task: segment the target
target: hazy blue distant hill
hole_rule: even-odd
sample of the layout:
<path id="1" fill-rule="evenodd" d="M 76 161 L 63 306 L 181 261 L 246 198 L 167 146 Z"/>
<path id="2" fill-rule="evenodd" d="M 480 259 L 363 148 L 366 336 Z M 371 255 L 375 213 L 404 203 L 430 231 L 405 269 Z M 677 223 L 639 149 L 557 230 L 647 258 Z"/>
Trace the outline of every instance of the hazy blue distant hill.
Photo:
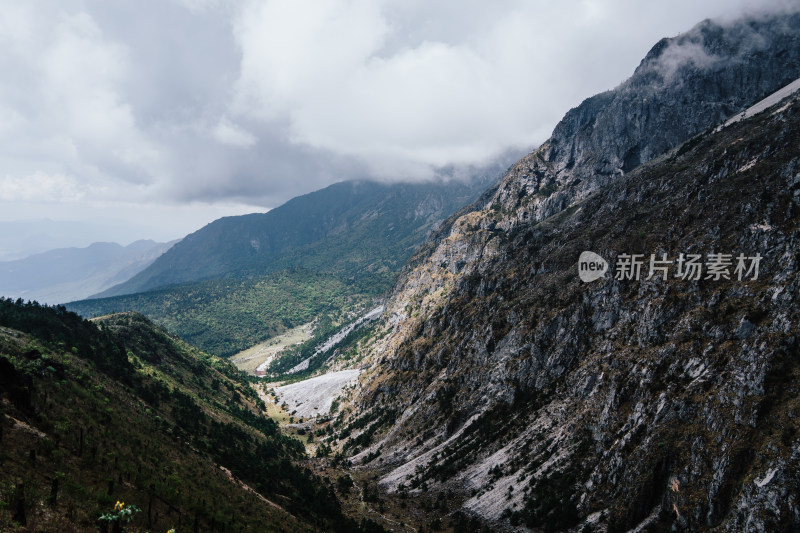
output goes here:
<path id="1" fill-rule="evenodd" d="M 65 248 L 84 248 L 96 242 L 131 242 L 141 238 L 143 234 L 141 228 L 135 228 L 120 220 L 105 218 L 95 218 L 91 220 L 36 219 L 0 221 L 0 261 L 14 261 L 53 250 Z M 146 234 L 151 230 L 145 230 Z"/>
<path id="2" fill-rule="evenodd" d="M 84 248 L 65 248 L 53 250 L 14 261 L 0 262 L 0 295 L 54 304 L 83 298 L 128 279 L 146 267 L 174 243 L 159 243 L 149 240 L 139 240 L 127 246 L 106 242 L 96 243 Z"/>

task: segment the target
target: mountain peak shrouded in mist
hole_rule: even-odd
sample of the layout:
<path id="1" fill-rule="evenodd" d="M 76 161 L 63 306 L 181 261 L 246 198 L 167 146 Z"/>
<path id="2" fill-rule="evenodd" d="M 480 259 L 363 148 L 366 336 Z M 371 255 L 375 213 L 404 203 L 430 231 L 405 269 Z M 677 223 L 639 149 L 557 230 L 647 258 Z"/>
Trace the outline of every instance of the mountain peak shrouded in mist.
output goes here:
<path id="1" fill-rule="evenodd" d="M 797 79 L 800 68 L 800 13 L 750 18 L 724 24 L 706 20 L 687 32 L 673 38 L 663 39 L 651 49 L 630 78 L 615 89 L 590 98 L 566 114 L 556 127 L 550 140 L 548 156 L 560 169 L 582 168 L 584 172 L 612 176 L 620 171 L 630 170 L 673 147 L 687 138 L 725 120 L 738 111 Z"/>

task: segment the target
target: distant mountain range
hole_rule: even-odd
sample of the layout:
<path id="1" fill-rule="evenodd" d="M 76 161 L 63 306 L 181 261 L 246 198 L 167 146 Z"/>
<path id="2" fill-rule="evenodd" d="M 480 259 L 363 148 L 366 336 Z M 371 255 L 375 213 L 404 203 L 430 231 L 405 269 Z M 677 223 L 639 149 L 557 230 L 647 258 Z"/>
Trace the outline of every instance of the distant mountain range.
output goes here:
<path id="1" fill-rule="evenodd" d="M 0 221 L 0 261 L 4 262 L 22 259 L 33 255 L 64 248 L 84 248 L 95 242 L 132 242 L 142 238 L 141 230 L 132 228 L 119 220 L 109 219 L 95 219 L 91 221 L 54 219 L 34 219 L 32 220 L 12 220 Z"/>
<path id="2" fill-rule="evenodd" d="M 84 248 L 63 248 L 33 255 L 19 260 L 0 262 L 0 295 L 51 304 L 56 304 L 87 297 L 128 279 L 149 265 L 175 243 L 159 243 L 149 240 L 139 240 L 127 246 L 105 242 L 98 242 Z"/>
<path id="3" fill-rule="evenodd" d="M 503 169 L 499 167 L 494 173 L 468 183 L 453 181 L 446 183 L 388 184 L 366 181 L 337 183 L 323 189 L 293 199 L 266 213 L 221 218 L 187 236 L 149 266 L 128 280 L 95 296 L 104 297 L 142 292 L 161 287 L 216 278 L 248 278 L 289 268 L 301 268 L 334 275 L 343 279 L 355 280 L 362 276 L 370 277 L 383 286 L 390 282 L 405 260 L 433 227 L 451 213 L 474 200 Z"/>
<path id="4" fill-rule="evenodd" d="M 216 355 L 229 356 L 293 327 L 315 320 L 335 326 L 347 312 L 367 306 L 372 299 L 388 291 L 408 257 L 445 218 L 476 199 L 505 169 L 499 164 L 465 182 L 455 180 L 443 183 L 387 184 L 365 181 L 339 183 L 294 199 L 266 213 L 222 218 L 186 237 L 129 280 L 111 288 L 90 299 L 68 303 L 67 308 L 88 317 L 115 312 L 138 311 L 196 345 Z"/>

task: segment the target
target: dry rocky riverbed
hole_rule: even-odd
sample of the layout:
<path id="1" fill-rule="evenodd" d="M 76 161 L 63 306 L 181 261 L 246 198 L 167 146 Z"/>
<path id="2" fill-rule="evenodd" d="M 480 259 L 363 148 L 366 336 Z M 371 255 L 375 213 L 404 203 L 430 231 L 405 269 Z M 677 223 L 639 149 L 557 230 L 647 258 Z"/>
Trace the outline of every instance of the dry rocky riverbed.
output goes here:
<path id="1" fill-rule="evenodd" d="M 332 421 L 330 410 L 333 401 L 357 380 L 360 370 L 351 369 L 330 373 L 282 386 L 277 383 L 260 383 L 254 386 L 266 404 L 268 416 L 276 420 L 284 433 L 300 440 L 305 444 L 308 455 L 306 465 L 333 486 L 342 504 L 343 511 L 358 521 L 369 519 L 378 523 L 389 531 L 408 533 L 433 530 L 446 532 L 453 531 L 454 518 L 448 514 L 459 507 L 462 499 L 457 496 L 434 493 L 388 493 L 377 483 L 381 476 L 387 474 L 379 468 L 351 465 L 336 459 L 338 448 L 336 443 L 329 443 L 323 437 Z M 332 444 L 330 453 L 325 456 L 317 456 L 317 448 L 323 443 Z"/>
<path id="2" fill-rule="evenodd" d="M 287 385 L 274 388 L 279 403 L 287 405 L 287 409 L 292 415 L 303 418 L 308 418 L 327 415 L 335 398 L 343 388 L 356 379 L 361 371 L 357 370 L 344 370 L 336 372 L 329 373 Z"/>

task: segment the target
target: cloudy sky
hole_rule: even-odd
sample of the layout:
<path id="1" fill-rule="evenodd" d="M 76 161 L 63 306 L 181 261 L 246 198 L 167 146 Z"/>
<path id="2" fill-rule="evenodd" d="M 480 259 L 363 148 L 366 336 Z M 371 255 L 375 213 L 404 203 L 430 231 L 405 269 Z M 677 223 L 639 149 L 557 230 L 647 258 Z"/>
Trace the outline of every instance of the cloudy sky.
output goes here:
<path id="1" fill-rule="evenodd" d="M 615 86 L 627 77 L 659 37 L 676 35 L 705 18 L 731 18 L 760 9 L 798 5 L 798 0 L 679 0 L 652 2 L 637 0 L 183 0 L 0 0 L 0 222 L 37 219 L 70 220 L 82 233 L 63 245 L 87 244 L 93 240 L 174 239 L 220 216 L 266 210 L 292 197 L 344 179 L 372 177 L 384 180 L 429 180 L 441 169 L 478 167 L 511 150 L 530 149 L 545 140 L 560 117 L 586 97 Z"/>

